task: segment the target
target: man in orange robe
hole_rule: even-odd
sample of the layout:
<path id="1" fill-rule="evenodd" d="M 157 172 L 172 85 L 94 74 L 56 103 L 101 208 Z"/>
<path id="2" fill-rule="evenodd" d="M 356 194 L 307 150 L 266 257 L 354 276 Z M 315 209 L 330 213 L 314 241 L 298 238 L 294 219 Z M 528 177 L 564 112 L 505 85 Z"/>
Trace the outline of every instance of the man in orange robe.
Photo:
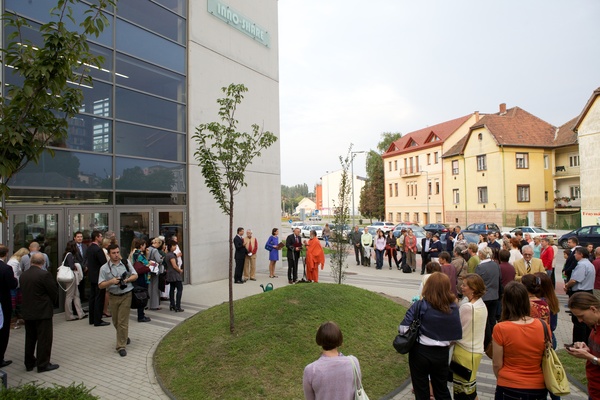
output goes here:
<path id="1" fill-rule="evenodd" d="M 325 261 L 324 252 L 317 236 L 315 230 L 310 230 L 310 239 L 307 243 L 305 240 L 305 245 L 307 249 L 306 254 L 306 258 L 307 280 L 314 282 L 318 282 L 318 268 L 320 264 L 321 270 L 323 270 Z"/>

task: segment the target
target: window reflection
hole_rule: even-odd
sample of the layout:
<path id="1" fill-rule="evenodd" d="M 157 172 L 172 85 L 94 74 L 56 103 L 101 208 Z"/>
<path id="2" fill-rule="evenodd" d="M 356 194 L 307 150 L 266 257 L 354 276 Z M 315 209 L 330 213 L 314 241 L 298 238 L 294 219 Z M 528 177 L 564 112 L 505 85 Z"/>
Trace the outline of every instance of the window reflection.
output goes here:
<path id="1" fill-rule="evenodd" d="M 79 114 L 68 120 L 68 135 L 67 139 L 60 142 L 55 141 L 50 143 L 52 147 L 70 148 L 68 149 L 91 151 L 101 153 L 107 153 L 112 151 L 112 125 L 111 120 Z"/>
<path id="2" fill-rule="evenodd" d="M 117 11 L 117 15 L 173 40 L 181 44 L 185 44 L 185 20 L 173 13 L 155 4 L 151 3 L 146 0 L 129 0 L 119 2 Z"/>
<path id="3" fill-rule="evenodd" d="M 179 193 L 144 193 L 138 192 L 136 193 L 116 192 L 116 204 L 119 205 L 186 205 L 186 195 Z"/>
<path id="4" fill-rule="evenodd" d="M 92 87 L 85 84 L 75 86 L 82 90 L 84 98 L 79 110 L 79 112 L 91 114 L 98 116 L 102 116 L 107 117 L 112 115 L 112 86 L 101 82 L 95 81 Z"/>
<path id="5" fill-rule="evenodd" d="M 178 14 L 182 16 L 186 16 L 186 9 L 187 1 L 185 0 L 155 0 L 157 4 L 158 3 Z"/>
<path id="6" fill-rule="evenodd" d="M 122 190 L 139 190 L 154 191 L 185 192 L 185 165 L 181 164 L 117 157 L 116 160 L 116 188 Z"/>
<path id="7" fill-rule="evenodd" d="M 11 187 L 43 187 L 83 189 L 87 188 L 108 189 L 112 188 L 112 160 L 110 156 L 56 150 L 53 158 L 47 151 L 43 153 L 38 164 L 31 162 L 21 171 L 14 175 L 11 181 Z"/>
<path id="8" fill-rule="evenodd" d="M 11 188 L 10 195 L 6 200 L 7 204 L 20 205 L 42 205 L 46 204 L 61 205 L 71 205 L 75 204 L 82 205 L 112 205 L 112 191 L 97 191 L 55 190 L 45 190 L 27 189 Z"/>
<path id="9" fill-rule="evenodd" d="M 116 139 L 115 150 L 116 154 L 162 159 L 172 161 L 185 161 L 185 135 L 170 132 L 153 128 L 123 123 L 116 123 Z"/>
<path id="10" fill-rule="evenodd" d="M 116 90 L 116 117 L 119 119 L 183 132 L 185 131 L 185 106 L 132 91 L 117 87 Z"/>

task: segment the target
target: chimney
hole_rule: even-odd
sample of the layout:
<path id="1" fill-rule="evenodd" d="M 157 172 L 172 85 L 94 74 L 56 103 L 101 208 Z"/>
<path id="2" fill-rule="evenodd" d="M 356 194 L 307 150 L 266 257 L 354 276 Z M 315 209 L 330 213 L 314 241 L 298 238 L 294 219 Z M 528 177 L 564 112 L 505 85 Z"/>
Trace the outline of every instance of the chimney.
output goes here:
<path id="1" fill-rule="evenodd" d="M 475 118 L 475 122 L 478 122 L 480 118 L 479 113 L 479 111 L 474 111 Z"/>
<path id="2" fill-rule="evenodd" d="M 499 114 L 502 115 L 506 114 L 506 103 L 500 103 L 499 108 Z"/>

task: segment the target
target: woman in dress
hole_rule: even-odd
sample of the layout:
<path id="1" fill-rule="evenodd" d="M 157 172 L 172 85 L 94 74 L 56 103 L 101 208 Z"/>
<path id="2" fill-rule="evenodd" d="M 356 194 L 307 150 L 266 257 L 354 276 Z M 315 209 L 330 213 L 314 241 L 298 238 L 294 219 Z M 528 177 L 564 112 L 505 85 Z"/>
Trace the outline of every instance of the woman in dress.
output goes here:
<path id="1" fill-rule="evenodd" d="M 400 269 L 400 263 L 397 257 L 396 243 L 396 239 L 393 234 L 393 230 L 390 230 L 387 235 L 386 240 L 386 245 L 385 249 L 387 257 L 390 271 L 392 268 L 392 259 L 393 259 L 398 269 Z"/>
<path id="2" fill-rule="evenodd" d="M 303 377 L 303 387 L 305 399 L 310 400 L 328 400 L 332 399 L 341 400 L 355 400 L 355 387 L 354 370 L 356 369 L 359 381 L 361 379 L 361 372 L 359 362 L 356 357 L 350 355 L 345 357 L 339 350 L 343 343 L 343 336 L 339 327 L 333 322 L 329 321 L 322 324 L 319 328 L 316 335 L 316 343 L 323 349 L 319 359 L 307 365 L 304 370 Z"/>
<path id="3" fill-rule="evenodd" d="M 150 276 L 149 278 L 150 273 L 149 262 L 146 256 L 147 252 L 146 245 L 146 241 L 140 238 L 133 238 L 130 256 L 131 264 L 135 267 L 137 262 L 139 261 L 138 268 L 134 268 L 138 274 L 138 278 L 134 285 L 147 288 L 149 284 Z M 138 322 L 149 322 L 152 320 L 145 315 L 144 307 L 139 307 L 137 310 Z"/>
<path id="4" fill-rule="evenodd" d="M 383 257 L 385 249 L 386 243 L 386 237 L 385 239 L 382 229 L 377 229 L 377 235 L 374 241 L 374 244 L 376 256 L 376 269 L 382 269 L 383 263 Z"/>
<path id="5" fill-rule="evenodd" d="M 318 238 L 315 230 L 310 230 L 310 237 L 309 241 L 304 240 L 304 244 L 306 248 L 306 266 L 307 280 L 310 282 L 318 282 L 318 271 L 320 265 L 321 270 L 323 270 L 325 261 L 324 253 Z"/>
<path id="6" fill-rule="evenodd" d="M 279 250 L 278 246 L 279 242 L 278 234 L 279 230 L 276 228 L 272 228 L 272 234 L 269 238 L 267 242 L 272 248 L 269 252 L 269 278 L 275 278 L 279 277 L 275 275 L 275 270 L 276 264 L 279 259 Z"/>
<path id="7" fill-rule="evenodd" d="M 151 246 L 148 250 L 148 259 L 151 264 L 150 283 L 149 282 L 148 293 L 149 297 L 148 306 L 150 310 L 161 310 L 160 303 L 159 277 L 164 271 L 163 261 L 164 255 L 160 252 L 164 247 L 164 242 L 158 236 L 151 240 Z"/>
<path id="8" fill-rule="evenodd" d="M 576 342 L 570 347 L 566 347 L 567 352 L 571 355 L 578 358 L 586 360 L 586 375 L 588 383 L 588 391 L 590 399 L 600 399 L 600 365 L 599 361 L 600 353 L 600 300 L 590 293 L 582 292 L 575 292 L 569 299 L 568 306 L 573 314 L 580 322 L 584 322 L 592 329 L 587 344 L 583 342 Z"/>
<path id="9" fill-rule="evenodd" d="M 64 265 L 69 267 L 73 271 L 74 279 L 71 283 L 64 283 L 59 286 L 66 287 L 65 296 L 65 317 L 67 321 L 72 321 L 85 318 L 88 316 L 82 310 L 79 292 L 78 285 L 82 276 L 81 267 L 77 268 L 75 255 L 78 252 L 77 243 L 72 240 L 67 243 L 63 257 Z M 77 317 L 73 316 L 73 311 L 72 304 L 74 304 Z"/>
<path id="10" fill-rule="evenodd" d="M 175 252 L 177 248 L 177 243 L 174 241 L 169 241 L 167 245 L 167 252 L 165 259 L 167 271 L 166 272 L 166 280 L 170 286 L 169 298 L 170 302 L 170 311 L 181 312 L 185 311 L 181 307 L 181 302 L 183 286 L 183 277 L 182 279 L 183 270 L 178 266 L 177 259 Z M 175 296 L 175 291 L 177 292 Z"/>
<path id="11" fill-rule="evenodd" d="M 454 400 L 460 400 L 465 399 L 472 400 L 477 398 L 476 375 L 482 357 L 486 323 L 487 317 L 487 308 L 481 298 L 485 292 L 485 285 L 481 277 L 476 274 L 469 274 L 464 277 L 461 286 L 461 291 L 466 299 L 461 304 L 459 310 L 462 329 L 462 339 L 458 340 L 455 345 L 453 354 L 452 361 L 466 367 L 472 371 L 470 378 L 466 379 L 454 373 L 453 378 Z"/>
<path id="12" fill-rule="evenodd" d="M 545 346 L 544 328 L 541 321 L 530 316 L 530 303 L 528 293 L 524 285 L 520 282 L 512 281 L 505 287 L 502 302 L 502 322 L 495 325 L 493 332 L 493 370 L 497 380 L 495 399 L 516 398 L 523 398 L 531 400 L 546 400 L 547 394 L 541 364 Z"/>
<path id="13" fill-rule="evenodd" d="M 448 360 L 450 344 L 462 338 L 462 330 L 459 312 L 455 296 L 451 291 L 450 281 L 446 274 L 439 272 L 435 272 L 427 280 L 424 286 L 422 300 L 415 302 L 407 312 L 398 329 L 400 334 L 405 333 L 415 318 L 420 318 L 420 334 L 418 340 L 409 352 L 409 365 L 412 384 L 416 400 L 430 400 L 429 379 L 431 379 L 431 386 L 436 399 L 451 399 L 447 384 L 449 372 Z M 419 309 L 420 316 L 415 315 Z"/>

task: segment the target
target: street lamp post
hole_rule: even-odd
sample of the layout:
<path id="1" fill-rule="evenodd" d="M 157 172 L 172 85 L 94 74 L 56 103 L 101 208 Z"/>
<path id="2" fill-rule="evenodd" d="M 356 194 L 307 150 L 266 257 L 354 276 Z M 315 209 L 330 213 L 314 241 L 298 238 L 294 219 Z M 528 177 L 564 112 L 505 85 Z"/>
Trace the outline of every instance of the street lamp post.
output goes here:
<path id="1" fill-rule="evenodd" d="M 366 151 L 353 151 L 355 152 L 351 152 L 351 182 L 352 202 L 352 225 L 354 228 L 355 224 L 355 204 L 354 185 L 354 181 L 355 179 L 353 171 L 353 165 L 354 155 L 357 154 L 366 153 Z"/>

